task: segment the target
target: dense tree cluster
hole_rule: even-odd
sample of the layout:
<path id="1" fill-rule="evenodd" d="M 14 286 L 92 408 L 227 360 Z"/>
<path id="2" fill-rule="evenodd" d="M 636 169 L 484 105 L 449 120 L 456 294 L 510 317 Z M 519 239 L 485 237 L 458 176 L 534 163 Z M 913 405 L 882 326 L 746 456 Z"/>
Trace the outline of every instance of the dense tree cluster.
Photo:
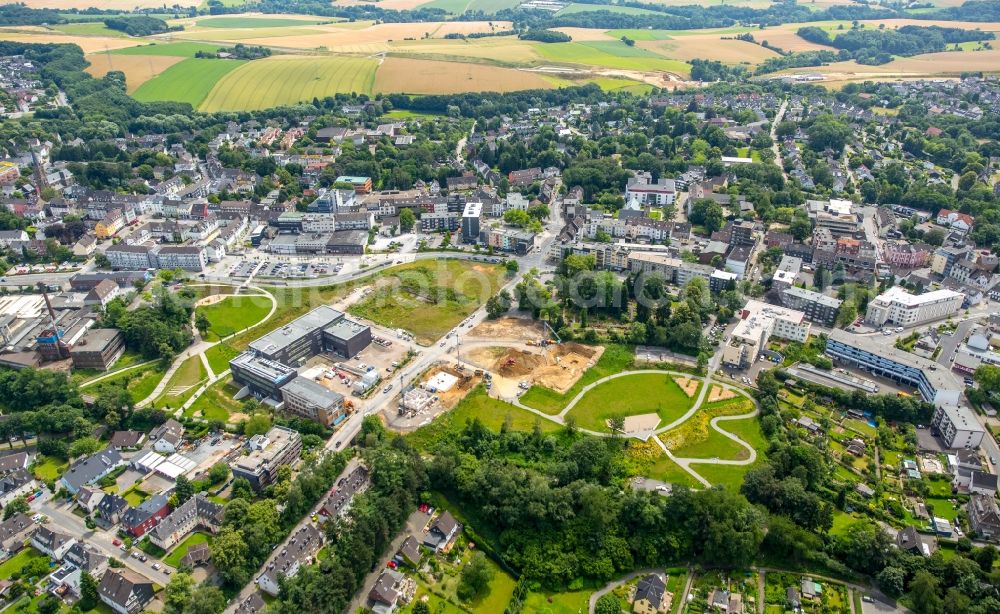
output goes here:
<path id="1" fill-rule="evenodd" d="M 162 286 L 157 286 L 153 291 L 153 300 L 151 304 L 129 310 L 125 298 L 118 298 L 108 304 L 102 322 L 102 326 L 120 329 L 125 339 L 126 347 L 141 354 L 148 359 L 159 359 L 166 364 L 178 353 L 191 344 L 193 337 L 190 325 L 190 320 L 193 309 L 188 297 L 171 293 Z"/>
<path id="2" fill-rule="evenodd" d="M 137 15 L 133 16 L 121 16 L 108 18 L 104 20 L 104 25 L 110 29 L 117 30 L 129 35 L 138 37 L 145 36 L 183 29 L 181 26 L 174 27 L 170 27 L 164 20 L 146 15 Z"/>
<path id="3" fill-rule="evenodd" d="M 853 28 L 835 36 L 819 27 L 812 26 L 800 28 L 797 32 L 798 36 L 815 43 L 841 49 L 840 60 L 853 59 L 862 64 L 885 64 L 892 60 L 893 56 L 906 56 L 943 51 L 947 45 L 965 42 L 991 40 L 995 38 L 995 33 L 951 27 L 907 25 L 894 30 Z"/>

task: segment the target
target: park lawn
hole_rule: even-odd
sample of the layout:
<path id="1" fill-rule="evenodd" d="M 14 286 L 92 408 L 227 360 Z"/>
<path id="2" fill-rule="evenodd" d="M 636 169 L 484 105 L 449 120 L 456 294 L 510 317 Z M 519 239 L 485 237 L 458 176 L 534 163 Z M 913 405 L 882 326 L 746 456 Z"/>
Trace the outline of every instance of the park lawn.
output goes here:
<path id="1" fill-rule="evenodd" d="M 829 532 L 832 535 L 840 535 L 844 534 L 850 525 L 859 520 L 859 518 L 851 514 L 839 511 L 834 511 L 832 527 Z"/>
<path id="2" fill-rule="evenodd" d="M 670 423 L 679 418 L 690 408 L 693 402 L 673 380 L 670 374 L 638 374 L 624 376 L 607 381 L 588 391 L 568 413 L 567 417 L 575 417 L 578 427 L 588 430 L 610 432 L 607 421 L 613 417 L 655 413 L 660 417 L 660 426 Z"/>
<path id="3" fill-rule="evenodd" d="M 670 451 L 679 457 L 702 458 L 726 458 L 722 455 L 729 451 L 736 451 L 744 449 L 734 442 L 715 431 L 710 425 L 712 419 L 719 416 L 741 415 L 751 411 L 752 405 L 750 401 L 741 396 L 731 399 L 705 405 L 685 422 L 675 428 L 658 435 Z"/>
<path id="4" fill-rule="evenodd" d="M 0 564 L 0 578 L 5 579 L 10 579 L 11 575 L 20 571 L 22 567 L 36 559 L 47 558 L 33 548 L 27 547 L 22 550 L 12 557 Z"/>
<path id="5" fill-rule="evenodd" d="M 166 385 L 163 394 L 154 401 L 154 407 L 159 408 L 168 407 L 175 408 L 179 407 L 196 392 L 200 383 L 207 379 L 207 374 L 199 356 L 195 355 L 183 361 Z"/>
<path id="6" fill-rule="evenodd" d="M 760 423 L 757 417 L 740 420 L 722 421 L 718 423 L 721 429 L 737 436 L 760 453 L 767 449 L 769 444 L 767 439 L 760 428 Z"/>
<path id="7" fill-rule="evenodd" d="M 241 351 L 235 348 L 227 342 L 221 342 L 204 351 L 207 360 L 212 370 L 217 376 L 229 369 L 229 361 L 236 357 Z"/>
<path id="8" fill-rule="evenodd" d="M 515 579 L 496 565 L 491 559 L 487 558 L 496 572 L 489 584 L 489 593 L 471 603 L 471 609 L 474 614 L 491 614 L 504 611 L 512 596 L 516 583 Z"/>
<path id="9" fill-rule="evenodd" d="M 749 465 L 718 465 L 702 463 L 692 463 L 691 468 L 714 485 L 720 485 L 733 490 L 739 490 L 742 485 L 745 474 L 756 465 L 756 463 Z"/>
<path id="10" fill-rule="evenodd" d="M 271 299 L 257 295 L 237 295 L 225 298 L 213 304 L 197 307 L 197 314 L 202 314 L 209 320 L 209 327 L 204 340 L 215 341 L 244 330 L 264 319 L 271 310 Z"/>
<path id="11" fill-rule="evenodd" d="M 200 417 L 208 421 L 217 420 L 223 422 L 229 421 L 231 414 L 239 412 L 243 405 L 232 397 L 240 390 L 229 377 L 215 383 L 206 389 L 203 394 L 184 411 L 184 417 Z"/>
<path id="12" fill-rule="evenodd" d="M 44 482 L 48 482 L 58 479 L 68 467 L 68 463 L 62 461 L 53 457 L 49 457 L 39 454 L 33 468 L 33 472 L 36 478 Z M 7 577 L 0 574 L 0 578 Z"/>
<path id="13" fill-rule="evenodd" d="M 454 259 L 431 262 L 421 261 L 399 266 L 382 273 L 376 289 L 363 299 L 349 308 L 349 313 L 391 328 L 404 328 L 412 333 L 419 344 L 430 345 L 485 303 L 487 299 L 495 294 L 504 283 L 506 272 L 503 266 L 468 262 Z"/>
<path id="14" fill-rule="evenodd" d="M 685 470 L 679 465 L 668 457 L 654 440 L 651 438 L 644 441 L 628 439 L 625 454 L 627 463 L 626 470 L 628 475 L 645 477 L 662 481 L 671 484 L 681 484 L 691 487 L 696 487 L 700 484 Z"/>
<path id="15" fill-rule="evenodd" d="M 204 543 L 210 543 L 211 538 L 208 534 L 201 532 L 194 532 L 189 535 L 164 557 L 162 559 L 164 564 L 168 565 L 175 568 L 179 567 L 180 561 L 187 553 L 191 547 Z"/>
<path id="16" fill-rule="evenodd" d="M 681 458 L 717 459 L 728 460 L 742 460 L 748 457 L 747 450 L 735 442 L 714 430 L 710 430 L 706 438 L 695 441 L 691 441 L 670 450 L 674 455 Z"/>
<path id="17" fill-rule="evenodd" d="M 189 42 L 173 42 L 169 43 L 156 43 L 126 48 L 110 51 L 111 54 L 128 55 L 148 55 L 175 56 L 193 58 L 200 51 L 210 53 L 216 53 L 221 46 L 218 44 L 213 44 Z"/>
<path id="18" fill-rule="evenodd" d="M 565 394 L 561 394 L 551 389 L 536 385 L 531 387 L 521 398 L 522 403 L 537 410 L 550 414 L 558 414 L 580 391 L 585 386 L 609 375 L 628 370 L 634 365 L 634 353 L 630 347 L 622 345 L 608 345 L 595 365 L 583 373 L 581 377 Z"/>
<path id="19" fill-rule="evenodd" d="M 443 117 L 440 114 L 407 110 L 403 109 L 394 109 L 387 112 L 383 113 L 382 118 L 386 119 L 401 120 L 424 119 Z"/>
<path id="20" fill-rule="evenodd" d="M 171 66 L 154 78 L 142 84 L 132 95 L 138 100 L 145 102 L 162 101 L 185 102 L 196 108 L 204 101 L 219 80 L 232 71 L 247 63 L 242 60 L 231 60 L 190 58 Z"/>
<path id="21" fill-rule="evenodd" d="M 405 437 L 417 448 L 428 449 L 443 438 L 463 427 L 468 420 L 479 419 L 487 428 L 498 432 L 509 416 L 511 430 L 531 431 L 537 423 L 542 432 L 556 432 L 562 426 L 512 405 L 489 396 L 484 386 L 479 385 L 466 395 L 454 409 L 438 417 L 430 424 L 421 427 Z"/>
<path id="22" fill-rule="evenodd" d="M 589 604 L 589 600 L 592 590 L 581 590 L 561 593 L 549 593 L 533 592 L 529 593 L 524 602 L 522 610 L 525 614 L 576 614 L 587 611 Z"/>

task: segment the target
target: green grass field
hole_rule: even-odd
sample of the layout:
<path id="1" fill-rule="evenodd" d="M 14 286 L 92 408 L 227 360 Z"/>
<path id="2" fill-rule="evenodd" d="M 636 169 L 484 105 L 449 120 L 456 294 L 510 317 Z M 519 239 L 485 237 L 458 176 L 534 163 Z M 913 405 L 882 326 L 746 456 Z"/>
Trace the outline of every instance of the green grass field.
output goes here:
<path id="1" fill-rule="evenodd" d="M 276 18 L 232 17 L 210 17 L 197 20 L 196 25 L 200 27 L 223 28 L 264 28 L 287 27 L 310 25 L 324 23 L 323 20 Z"/>
<path id="2" fill-rule="evenodd" d="M 493 398 L 489 397 L 484 387 L 480 385 L 470 391 L 454 409 L 436 418 L 431 424 L 421 427 L 406 437 L 413 445 L 419 448 L 429 449 L 439 440 L 451 433 L 453 429 L 463 427 L 467 421 L 477 418 L 488 428 L 498 432 L 504 423 L 509 418 L 511 430 L 531 431 L 537 423 L 543 432 L 554 432 L 563 427 L 517 407 Z"/>
<path id="3" fill-rule="evenodd" d="M 169 407 L 174 408 L 179 407 L 196 392 L 199 384 L 207 378 L 207 374 L 198 356 L 191 356 L 182 362 L 166 385 L 162 394 L 154 401 L 153 406 L 159 408 Z"/>
<path id="4" fill-rule="evenodd" d="M 618 69 L 647 71 L 656 70 L 686 74 L 691 68 L 686 62 L 668 59 L 645 49 L 629 46 L 619 41 L 590 41 L 547 44 L 538 42 L 533 46 L 541 56 L 550 61 L 568 64 L 575 64 Z"/>
<path id="5" fill-rule="evenodd" d="M 730 489 L 737 490 L 741 487 L 745 475 L 754 465 L 733 466 L 728 465 L 696 464 L 692 463 L 691 468 L 714 485 L 720 485 Z"/>
<path id="6" fill-rule="evenodd" d="M 272 58 L 250 62 L 218 79 L 200 107 L 201 111 L 253 110 L 292 104 L 342 93 L 370 93 L 374 85 L 377 61 L 369 58 L 347 57 L 313 57 L 309 58 Z"/>
<path id="7" fill-rule="evenodd" d="M 12 557 L 0 564 L 0 578 L 9 580 L 14 573 L 18 573 L 25 565 L 36 559 L 43 558 L 47 558 L 33 548 L 29 547 L 22 550 Z"/>
<path id="8" fill-rule="evenodd" d="M 349 308 L 350 313 L 392 328 L 404 328 L 412 333 L 418 343 L 429 345 L 445 334 L 480 306 L 501 287 L 505 278 L 505 270 L 502 266 L 473 263 L 457 260 L 440 260 L 432 263 L 416 262 L 400 266 L 383 273 L 377 289 L 368 296 Z"/>
<path id="9" fill-rule="evenodd" d="M 564 395 L 553 390 L 539 386 L 532 386 L 521 398 L 522 403 L 534 409 L 551 414 L 558 414 L 579 392 L 583 387 L 604 377 L 630 369 L 634 363 L 634 353 L 630 347 L 619 345 L 608 345 L 596 364 L 585 372 L 581 377 Z"/>
<path id="10" fill-rule="evenodd" d="M 120 49 L 111 51 L 110 53 L 120 55 L 152 55 L 185 57 L 194 58 L 197 52 L 201 51 L 215 53 L 219 48 L 220 44 L 213 44 L 190 42 L 175 42 L 171 43 L 157 43 Z"/>
<path id="11" fill-rule="evenodd" d="M 228 343 L 223 342 L 209 348 L 205 353 L 208 362 L 214 373 L 218 376 L 229 368 L 229 361 L 241 352 Z"/>
<path id="12" fill-rule="evenodd" d="M 526 614 L 576 614 L 587 611 L 590 597 L 592 591 L 588 590 L 557 593 L 549 593 L 531 592 L 525 600 L 522 611 Z"/>
<path id="13" fill-rule="evenodd" d="M 522 0 L 432 0 L 431 2 L 421 5 L 420 8 L 438 8 L 453 14 L 458 15 L 467 12 L 471 12 L 480 11 L 487 14 L 491 14 L 503 9 L 513 8 L 519 5 Z"/>
<path id="14" fill-rule="evenodd" d="M 592 389 L 568 412 L 567 417 L 575 418 L 578 426 L 587 430 L 610 432 L 606 420 L 616 416 L 629 416 L 641 414 L 656 413 L 661 417 L 660 426 L 669 423 L 683 415 L 692 406 L 693 400 L 666 374 L 639 374 L 615 378 Z"/>
<path id="15" fill-rule="evenodd" d="M 36 478 L 45 482 L 58 479 L 68 466 L 68 464 L 58 459 L 39 455 L 37 458 L 37 462 L 33 468 L 33 472 Z M 0 575 L 1 578 L 6 576 Z"/>
<path id="16" fill-rule="evenodd" d="M 241 331 L 261 321 L 269 312 L 271 308 L 271 301 L 266 297 L 250 295 L 229 296 L 213 304 L 197 307 L 197 313 L 202 314 L 209 320 L 210 326 L 205 337 L 206 341 L 214 341 Z"/>
<path id="17" fill-rule="evenodd" d="M 109 28 L 102 22 L 85 22 L 81 23 L 61 24 L 52 27 L 58 31 L 67 34 L 83 36 L 98 36 L 121 37 L 127 36 L 123 32 Z"/>
<path id="18" fill-rule="evenodd" d="M 602 90 L 612 92 L 626 92 L 638 95 L 642 95 L 650 93 L 653 89 L 652 85 L 629 79 L 623 79 L 608 77 L 596 77 L 588 81 L 598 85 Z"/>
<path id="19" fill-rule="evenodd" d="M 206 420 L 218 420 L 227 423 L 231 414 L 240 411 L 242 404 L 232 398 L 240 390 L 228 378 L 211 385 L 183 414 L 188 417 L 200 417 Z"/>
<path id="20" fill-rule="evenodd" d="M 162 559 L 165 564 L 175 568 L 179 567 L 180 561 L 190 548 L 196 545 L 204 543 L 210 543 L 210 535 L 200 532 L 196 532 L 190 534 L 183 540 L 168 554 Z"/>
<path id="21" fill-rule="evenodd" d="M 191 58 L 180 62 L 168 68 L 156 77 L 144 83 L 133 93 L 133 97 L 143 102 L 164 101 L 186 102 L 197 108 L 213 89 L 217 82 L 227 74 L 244 65 L 245 61 L 231 60 L 201 59 Z"/>

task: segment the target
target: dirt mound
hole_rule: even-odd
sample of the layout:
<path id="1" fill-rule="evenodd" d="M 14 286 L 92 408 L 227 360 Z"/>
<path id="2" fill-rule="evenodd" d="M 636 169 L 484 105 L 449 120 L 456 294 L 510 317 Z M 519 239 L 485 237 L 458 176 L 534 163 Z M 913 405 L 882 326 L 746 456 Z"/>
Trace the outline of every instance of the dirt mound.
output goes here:
<path id="1" fill-rule="evenodd" d="M 513 350 L 508 350 L 495 363 L 494 371 L 500 375 L 506 377 L 518 377 L 527 375 L 540 368 L 545 366 L 545 360 L 542 356 L 525 351 Z"/>
<path id="2" fill-rule="evenodd" d="M 487 320 L 476 326 L 469 332 L 469 336 L 511 341 L 537 342 L 547 335 L 539 322 L 524 318 L 508 317 L 503 317 L 496 320 Z"/>

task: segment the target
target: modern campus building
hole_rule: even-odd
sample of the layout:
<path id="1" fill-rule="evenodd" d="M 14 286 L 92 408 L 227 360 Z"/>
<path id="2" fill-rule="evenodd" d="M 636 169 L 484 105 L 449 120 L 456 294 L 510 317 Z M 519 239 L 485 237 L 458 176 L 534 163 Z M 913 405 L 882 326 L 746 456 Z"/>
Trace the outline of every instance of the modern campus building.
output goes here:
<path id="1" fill-rule="evenodd" d="M 898 326 L 909 327 L 916 326 L 923 323 L 946 318 L 956 313 L 961 309 L 965 296 L 960 293 L 944 289 L 917 295 L 911 294 L 899 286 L 894 286 L 872 300 L 868 304 L 865 320 L 869 325 L 880 327 L 888 323 Z"/>
<path id="2" fill-rule="evenodd" d="M 300 366 L 307 360 L 323 352 L 332 352 L 350 359 L 368 346 L 371 341 L 371 332 L 369 327 L 348 320 L 344 313 L 327 306 L 320 306 L 284 326 L 261 337 L 250 344 L 249 349 L 258 356 L 294 367 Z"/>
<path id="3" fill-rule="evenodd" d="M 876 337 L 852 334 L 839 329 L 833 329 L 828 336 L 826 346 L 826 354 L 833 358 L 855 365 L 876 375 L 916 388 L 925 401 L 933 403 L 938 406 L 958 406 L 961 391 L 954 377 L 949 374 L 945 368 L 935 362 L 895 348 L 881 337 Z"/>
<path id="4" fill-rule="evenodd" d="M 345 417 L 346 413 L 343 396 L 326 388 L 320 384 L 306 377 L 298 376 L 283 386 L 280 391 L 283 402 L 281 409 L 286 413 L 313 420 L 328 427 L 338 423 Z"/>
<path id="5" fill-rule="evenodd" d="M 280 466 L 293 464 L 298 459 L 302 448 L 301 437 L 297 431 L 279 426 L 274 426 L 264 435 L 255 435 L 247 442 L 248 454 L 238 457 L 231 466 L 234 477 L 246 478 L 254 489 L 260 490 L 273 482 Z"/>
<path id="6" fill-rule="evenodd" d="M 808 339 L 811 325 L 806 319 L 803 312 L 772 305 L 751 299 L 739 313 L 740 321 L 731 334 L 723 353 L 723 363 L 743 369 L 754 362 L 772 335 L 784 339 L 803 343 Z"/>
<path id="7" fill-rule="evenodd" d="M 977 449 L 981 444 L 985 431 L 972 410 L 968 407 L 955 405 L 945 405 L 937 407 L 931 422 L 931 427 L 947 447 L 953 449 Z"/>
<path id="8" fill-rule="evenodd" d="M 242 353 L 231 360 L 229 364 L 233 380 L 238 384 L 247 388 L 250 393 L 257 397 L 280 398 L 280 388 L 296 378 L 296 369 L 276 361 L 267 359 L 248 351 Z"/>

